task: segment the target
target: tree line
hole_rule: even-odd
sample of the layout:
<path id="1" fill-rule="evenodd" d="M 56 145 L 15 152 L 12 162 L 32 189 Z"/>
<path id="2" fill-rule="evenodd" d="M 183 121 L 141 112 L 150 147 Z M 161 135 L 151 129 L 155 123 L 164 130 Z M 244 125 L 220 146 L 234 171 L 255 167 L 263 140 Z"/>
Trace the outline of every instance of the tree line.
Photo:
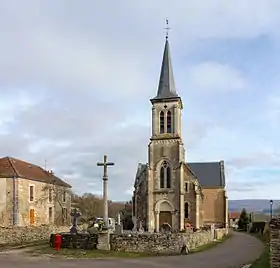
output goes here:
<path id="1" fill-rule="evenodd" d="M 71 193 L 72 207 L 77 208 L 82 215 L 79 219 L 79 223 L 83 224 L 84 223 L 88 223 L 94 221 L 95 218 L 102 217 L 103 213 L 103 198 L 97 195 L 90 193 L 85 193 L 82 195 L 78 195 L 74 193 Z M 116 218 L 119 212 L 121 216 L 121 220 L 123 224 L 125 229 L 133 229 L 132 216 L 132 201 L 122 202 L 116 202 L 109 200 L 108 203 L 108 216 L 111 218 Z"/>

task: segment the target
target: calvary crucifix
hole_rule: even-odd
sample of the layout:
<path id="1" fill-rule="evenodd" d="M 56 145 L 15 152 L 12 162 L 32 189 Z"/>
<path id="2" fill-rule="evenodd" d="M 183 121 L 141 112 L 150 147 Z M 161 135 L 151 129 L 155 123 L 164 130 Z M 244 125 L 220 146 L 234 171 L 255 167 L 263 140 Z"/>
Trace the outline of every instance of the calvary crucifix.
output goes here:
<path id="1" fill-rule="evenodd" d="M 107 162 L 107 155 L 104 155 L 104 158 L 103 163 L 98 161 L 97 166 L 102 166 L 104 167 L 103 176 L 103 196 L 104 208 L 103 215 L 104 227 L 108 228 L 108 172 L 107 170 L 108 166 L 112 166 L 116 163 L 111 162 Z"/>

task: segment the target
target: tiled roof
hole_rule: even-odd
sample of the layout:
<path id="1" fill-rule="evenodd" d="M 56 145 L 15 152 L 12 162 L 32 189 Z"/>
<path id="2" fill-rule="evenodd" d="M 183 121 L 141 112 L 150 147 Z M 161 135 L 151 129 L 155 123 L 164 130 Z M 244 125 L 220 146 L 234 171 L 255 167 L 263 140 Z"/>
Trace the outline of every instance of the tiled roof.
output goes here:
<path id="1" fill-rule="evenodd" d="M 201 184 L 202 188 L 206 188 L 225 187 L 225 183 L 224 172 L 221 172 L 221 168 L 223 164 L 223 160 L 219 162 L 212 162 L 192 163 L 187 163 L 187 164 L 197 177 L 200 184 Z"/>
<path id="2" fill-rule="evenodd" d="M 229 212 L 229 218 L 232 219 L 239 219 L 240 217 L 240 212 Z"/>
<path id="3" fill-rule="evenodd" d="M 5 157 L 0 159 L 0 178 L 13 178 L 11 177 L 23 178 L 36 181 L 52 184 L 58 185 L 71 188 L 71 186 L 65 182 L 54 175 L 53 173 L 49 172 L 38 166 L 21 160 L 10 157 Z"/>

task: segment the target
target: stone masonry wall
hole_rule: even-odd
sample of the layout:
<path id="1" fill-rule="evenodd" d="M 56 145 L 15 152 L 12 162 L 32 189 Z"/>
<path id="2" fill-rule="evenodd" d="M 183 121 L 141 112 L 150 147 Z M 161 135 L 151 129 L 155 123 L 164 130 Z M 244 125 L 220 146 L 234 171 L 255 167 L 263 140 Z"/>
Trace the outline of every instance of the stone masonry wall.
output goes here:
<path id="1" fill-rule="evenodd" d="M 180 253 L 183 246 L 185 243 L 189 249 L 193 249 L 211 242 L 215 239 L 214 231 L 197 231 L 199 232 L 175 233 L 156 233 L 134 234 L 125 234 L 119 235 L 115 234 L 111 234 L 110 240 L 110 244 L 111 250 L 117 251 L 136 252 L 159 253 L 161 254 Z M 222 229 L 218 232 L 220 237 L 224 236 L 228 233 Z"/>
<path id="2" fill-rule="evenodd" d="M 280 266 L 280 217 L 276 218 L 273 218 L 270 223 L 270 268 L 279 268 Z"/>
<path id="3" fill-rule="evenodd" d="M 48 240 L 50 238 L 50 234 L 54 233 L 65 232 L 69 231 L 69 227 L 61 226 L 49 226 L 45 225 L 47 226 L 33 227 L 0 227 L 0 246 L 11 245 L 20 245 L 31 242 L 36 241 Z"/>

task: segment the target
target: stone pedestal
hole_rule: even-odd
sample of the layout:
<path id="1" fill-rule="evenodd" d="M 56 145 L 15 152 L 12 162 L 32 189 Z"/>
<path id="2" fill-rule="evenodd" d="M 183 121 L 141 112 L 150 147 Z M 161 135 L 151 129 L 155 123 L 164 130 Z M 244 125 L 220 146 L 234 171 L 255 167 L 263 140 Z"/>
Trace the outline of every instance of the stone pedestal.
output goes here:
<path id="1" fill-rule="evenodd" d="M 98 235 L 98 240 L 97 249 L 102 250 L 110 250 L 110 233 L 108 232 L 100 232 Z"/>

